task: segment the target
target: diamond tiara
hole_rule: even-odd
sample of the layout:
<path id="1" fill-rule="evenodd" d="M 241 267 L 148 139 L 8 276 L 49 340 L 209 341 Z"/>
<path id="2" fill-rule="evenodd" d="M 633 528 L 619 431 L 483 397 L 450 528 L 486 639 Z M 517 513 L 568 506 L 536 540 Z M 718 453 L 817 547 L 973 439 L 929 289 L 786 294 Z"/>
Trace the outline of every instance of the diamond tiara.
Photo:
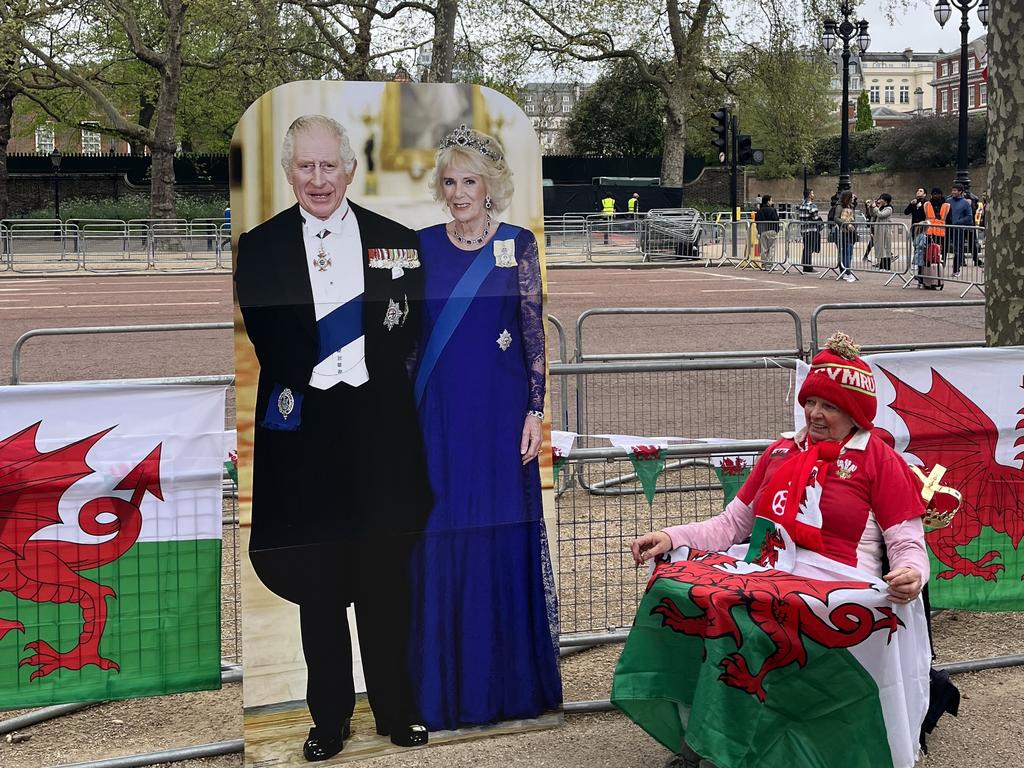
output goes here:
<path id="1" fill-rule="evenodd" d="M 445 137 L 439 144 L 439 151 L 455 146 L 473 148 L 499 165 L 503 159 L 502 155 L 490 146 L 491 142 L 488 138 L 480 139 L 473 130 L 462 124 Z"/>

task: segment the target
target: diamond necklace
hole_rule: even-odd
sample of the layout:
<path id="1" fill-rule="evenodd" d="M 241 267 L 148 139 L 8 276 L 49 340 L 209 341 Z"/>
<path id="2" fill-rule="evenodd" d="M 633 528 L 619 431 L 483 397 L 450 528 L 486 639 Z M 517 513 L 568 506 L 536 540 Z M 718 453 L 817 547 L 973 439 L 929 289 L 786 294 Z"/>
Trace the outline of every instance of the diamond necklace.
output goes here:
<path id="1" fill-rule="evenodd" d="M 480 245 L 485 241 L 489 233 L 489 229 L 491 224 L 491 217 L 487 214 L 483 231 L 478 238 L 464 238 L 458 231 L 454 220 L 452 226 L 452 233 L 457 241 L 464 245 Z"/>

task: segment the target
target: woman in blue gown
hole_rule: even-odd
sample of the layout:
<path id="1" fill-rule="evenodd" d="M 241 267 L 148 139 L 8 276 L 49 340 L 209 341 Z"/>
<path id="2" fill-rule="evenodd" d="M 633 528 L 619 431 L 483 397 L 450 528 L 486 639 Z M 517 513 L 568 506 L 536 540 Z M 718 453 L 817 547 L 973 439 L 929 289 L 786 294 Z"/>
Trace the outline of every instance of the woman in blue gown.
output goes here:
<path id="1" fill-rule="evenodd" d="M 413 563 L 412 670 L 422 719 L 432 731 L 538 716 L 561 705 L 561 686 L 557 662 L 557 615 L 542 510 L 538 460 L 543 416 L 545 364 L 541 277 L 537 245 L 531 231 L 492 218 L 508 206 L 512 195 L 511 173 L 495 140 L 462 125 L 442 141 L 433 178 L 434 196 L 448 208 L 454 220 L 420 231 L 426 298 L 416 380 L 418 410 L 426 447 L 434 505 Z"/>

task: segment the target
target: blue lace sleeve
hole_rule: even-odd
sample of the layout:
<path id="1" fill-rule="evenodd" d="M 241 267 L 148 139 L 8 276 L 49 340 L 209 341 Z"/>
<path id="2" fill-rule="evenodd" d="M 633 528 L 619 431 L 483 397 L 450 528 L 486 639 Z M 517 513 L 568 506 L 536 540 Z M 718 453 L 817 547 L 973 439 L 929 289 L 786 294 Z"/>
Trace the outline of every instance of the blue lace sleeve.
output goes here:
<path id="1" fill-rule="evenodd" d="M 546 348 L 544 326 L 542 284 L 538 248 L 533 234 L 526 228 L 516 237 L 520 301 L 520 325 L 529 389 L 528 410 L 542 411 L 544 407 L 546 366 L 545 361 Z"/>

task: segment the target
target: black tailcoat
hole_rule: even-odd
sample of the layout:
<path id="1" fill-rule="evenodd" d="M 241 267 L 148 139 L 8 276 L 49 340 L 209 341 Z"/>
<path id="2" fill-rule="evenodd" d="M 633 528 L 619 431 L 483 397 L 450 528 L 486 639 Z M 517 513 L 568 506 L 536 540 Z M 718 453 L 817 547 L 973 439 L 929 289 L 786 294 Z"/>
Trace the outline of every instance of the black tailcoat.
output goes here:
<path id="1" fill-rule="evenodd" d="M 333 602 L 345 597 L 351 553 L 373 542 L 387 558 L 389 538 L 421 530 L 430 508 L 431 498 L 408 364 L 419 337 L 423 287 L 422 268 L 406 268 L 396 277 L 390 267 L 370 267 L 371 249 L 419 249 L 416 232 L 350 202 L 360 229 L 364 281 L 363 326 L 368 382 L 356 388 L 342 382 L 323 392 L 307 384 L 319 357 L 319 339 L 302 235 L 303 219 L 297 204 L 239 237 L 235 276 L 238 303 L 260 365 L 255 417 L 252 516 L 250 556 L 261 581 L 282 597 L 305 605 L 322 597 Z M 288 418 L 301 423 L 293 432 L 262 427 L 269 409 L 277 409 L 277 391 L 287 386 L 302 402 Z M 400 324 L 385 323 L 390 305 L 402 311 Z"/>

